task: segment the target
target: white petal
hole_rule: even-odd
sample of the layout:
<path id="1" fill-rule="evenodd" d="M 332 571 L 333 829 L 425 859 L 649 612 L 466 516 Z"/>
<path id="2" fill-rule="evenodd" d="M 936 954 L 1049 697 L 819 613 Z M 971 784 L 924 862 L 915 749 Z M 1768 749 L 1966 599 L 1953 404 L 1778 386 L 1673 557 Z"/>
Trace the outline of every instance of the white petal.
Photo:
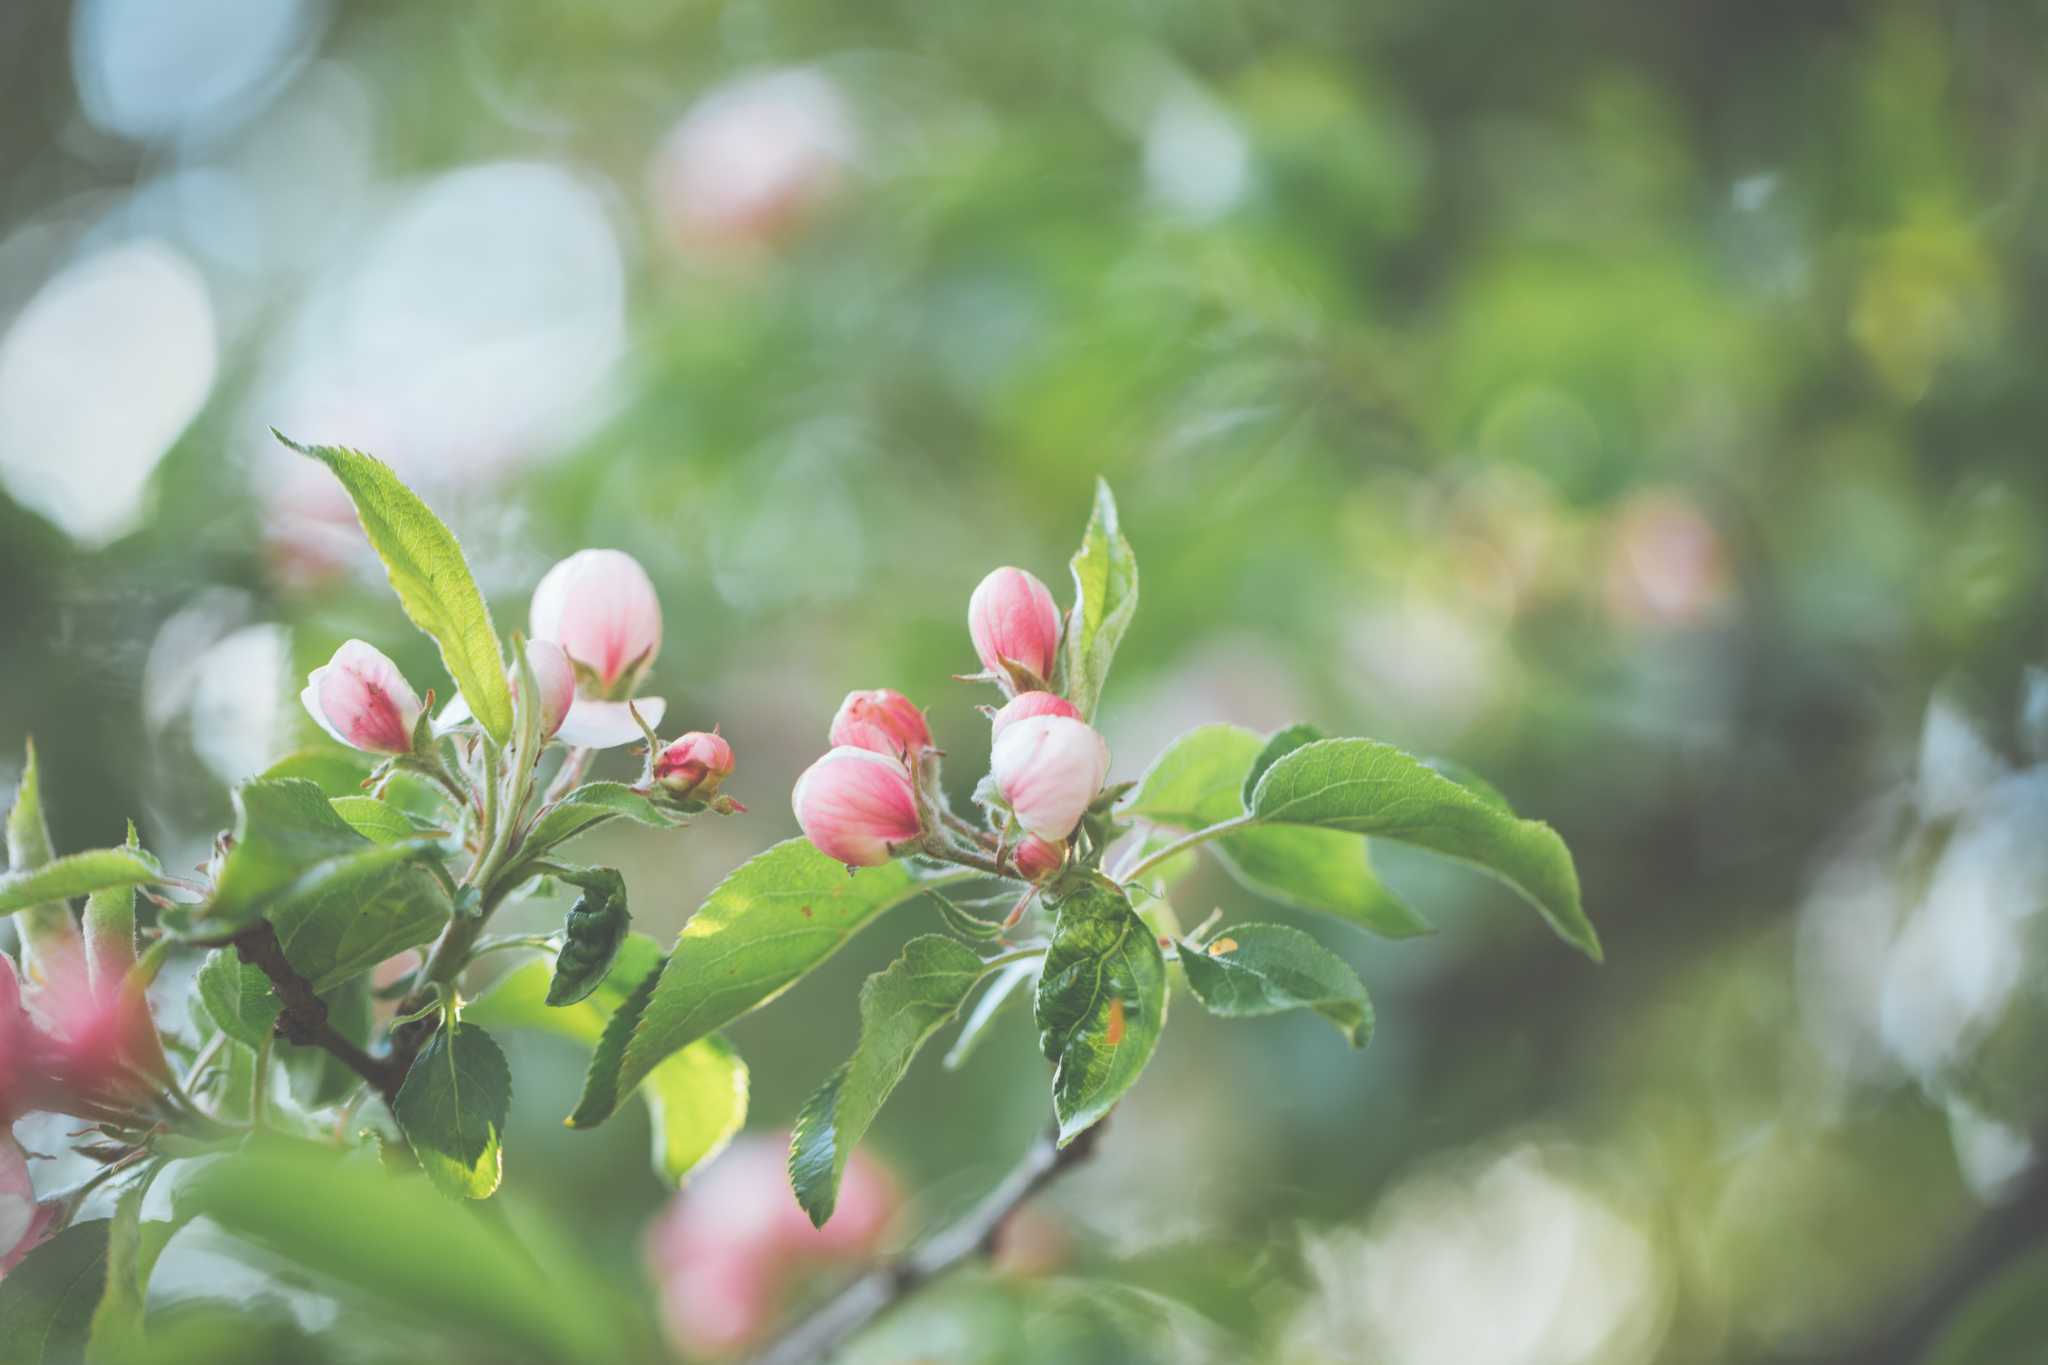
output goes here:
<path id="1" fill-rule="evenodd" d="M 579 697 L 571 707 L 556 737 L 560 741 L 573 747 L 612 748 L 642 739 L 640 728 L 634 722 L 625 702 L 593 700 Z M 658 728 L 665 714 L 666 702 L 662 698 L 640 697 L 631 703 L 650 728 Z"/>

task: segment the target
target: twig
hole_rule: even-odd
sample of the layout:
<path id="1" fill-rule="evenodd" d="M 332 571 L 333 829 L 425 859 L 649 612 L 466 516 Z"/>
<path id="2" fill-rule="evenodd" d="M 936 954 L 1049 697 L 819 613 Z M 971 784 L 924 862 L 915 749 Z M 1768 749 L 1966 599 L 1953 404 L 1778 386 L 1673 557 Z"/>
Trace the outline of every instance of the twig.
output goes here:
<path id="1" fill-rule="evenodd" d="M 754 1357 L 753 1365 L 808 1365 L 828 1359 L 838 1348 L 905 1297 L 970 1258 L 990 1253 L 1003 1225 L 1018 1208 L 1064 1172 L 1092 1156 L 1104 1128 L 1100 1122 L 1060 1149 L 1056 1129 L 1037 1140 L 999 1186 L 958 1222 L 938 1232 L 891 1263 L 868 1272 Z"/>
<path id="2" fill-rule="evenodd" d="M 298 973 L 286 958 L 272 925 L 266 919 L 236 934 L 231 940 L 241 961 L 258 966 L 272 984 L 282 1006 L 276 1032 L 292 1043 L 318 1047 L 332 1055 L 374 1087 L 388 1103 L 394 1103 L 406 1070 L 397 1057 L 377 1059 L 332 1026 L 326 1007 L 305 978 Z"/>

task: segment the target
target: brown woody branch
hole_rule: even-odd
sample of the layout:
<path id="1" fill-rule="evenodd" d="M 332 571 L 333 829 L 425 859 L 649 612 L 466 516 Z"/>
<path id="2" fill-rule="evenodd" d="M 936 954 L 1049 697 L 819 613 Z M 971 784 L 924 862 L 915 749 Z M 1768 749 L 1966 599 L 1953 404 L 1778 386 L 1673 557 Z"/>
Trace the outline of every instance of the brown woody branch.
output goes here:
<path id="1" fill-rule="evenodd" d="M 317 1047 L 331 1054 L 370 1084 L 390 1104 L 395 1104 L 410 1058 L 377 1058 L 336 1029 L 329 1020 L 327 1008 L 308 981 L 291 966 L 270 922 L 263 920 L 229 939 L 242 962 L 256 965 L 268 978 L 282 1006 L 276 1027 L 278 1036 L 297 1045 Z"/>
<path id="2" fill-rule="evenodd" d="M 805 1365 L 826 1360 L 856 1334 L 905 1297 L 969 1259 L 991 1253 L 1002 1228 L 1015 1211 L 1064 1172 L 1091 1157 L 1100 1139 L 1103 1123 L 1081 1132 L 1065 1149 L 1057 1145 L 1057 1128 L 1037 1140 L 1003 1181 L 966 1216 L 889 1263 L 868 1272 L 754 1357 L 753 1365 Z"/>

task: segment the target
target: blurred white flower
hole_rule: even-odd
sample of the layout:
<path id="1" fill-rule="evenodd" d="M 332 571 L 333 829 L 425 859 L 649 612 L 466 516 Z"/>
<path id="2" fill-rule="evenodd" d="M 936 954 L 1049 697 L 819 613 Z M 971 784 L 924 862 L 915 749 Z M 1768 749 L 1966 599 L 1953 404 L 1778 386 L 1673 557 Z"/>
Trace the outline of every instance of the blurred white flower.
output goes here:
<path id="1" fill-rule="evenodd" d="M 320 0 L 123 0 L 80 0 L 73 12 L 72 57 L 81 103 L 88 118 L 104 130 L 136 140 L 154 140 L 216 131 L 247 118 L 287 84 L 309 58 L 326 23 L 328 5 Z"/>
<path id="2" fill-rule="evenodd" d="M 1190 84 L 1174 88 L 1160 101 L 1149 120 L 1144 139 L 1144 167 L 1147 185 L 1153 196 L 1175 210 L 1200 219 L 1213 218 L 1230 209 L 1242 196 L 1249 178 L 1251 160 L 1248 142 L 1239 125 L 1220 104 Z"/>
<path id="3" fill-rule="evenodd" d="M 261 772 L 289 749 L 294 721 L 285 707 L 291 662 L 289 631 L 277 624 L 257 624 L 238 629 L 213 645 L 200 659 L 193 688 L 190 725 L 194 751 L 221 782 L 234 784 Z"/>
<path id="4" fill-rule="evenodd" d="M 0 482 L 15 500 L 44 516 L 76 541 L 95 549 L 129 532 L 141 521 L 150 474 L 203 406 L 216 378 L 217 350 L 214 316 L 205 283 L 184 256 L 158 240 L 140 240 L 105 249 L 64 268 L 32 298 L 0 341 Z"/>

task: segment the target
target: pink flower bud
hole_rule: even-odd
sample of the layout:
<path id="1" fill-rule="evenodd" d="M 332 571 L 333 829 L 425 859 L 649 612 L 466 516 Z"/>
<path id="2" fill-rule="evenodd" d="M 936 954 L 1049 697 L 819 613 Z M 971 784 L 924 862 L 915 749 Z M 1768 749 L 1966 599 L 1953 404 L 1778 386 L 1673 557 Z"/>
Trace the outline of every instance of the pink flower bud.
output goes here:
<path id="1" fill-rule="evenodd" d="M 1025 570 L 1007 566 L 991 572 L 974 591 L 969 604 L 969 625 L 972 642 L 986 670 L 1009 679 L 1020 689 L 1048 682 L 1054 669 L 1061 628 L 1058 611 L 1047 585 Z M 1016 675 L 1018 667 L 1032 675 L 1028 679 Z"/>
<path id="2" fill-rule="evenodd" d="M 30 1109 L 31 1072 L 29 1055 L 34 1043 L 33 1033 L 22 1004 L 21 986 L 12 959 L 0 951 L 0 1131 L 4 1131 L 15 1119 Z"/>
<path id="3" fill-rule="evenodd" d="M 1047 840 L 1033 834 L 1027 836 L 1014 851 L 1013 860 L 1018 871 L 1026 880 L 1036 883 L 1044 882 L 1058 872 L 1064 862 L 1066 849 L 1063 843 Z"/>
<path id="4" fill-rule="evenodd" d="M 716 794 L 721 783 L 735 768 L 731 746 L 716 733 L 689 732 L 668 744 L 656 758 L 653 772 L 657 781 L 681 798 L 707 800 Z"/>
<path id="5" fill-rule="evenodd" d="M 554 565 L 536 587 L 529 611 L 532 638 L 558 642 L 572 659 L 594 672 L 603 690 L 610 692 L 622 677 L 652 661 L 658 652 L 662 634 L 661 612 L 654 586 L 643 568 L 631 556 L 614 549 L 584 549 Z"/>
<path id="6" fill-rule="evenodd" d="M 57 1205 L 42 1205 L 37 1203 L 24 1151 L 4 1129 L 0 1129 L 0 1276 L 9 1271 L 52 1231 L 58 1210 Z"/>
<path id="7" fill-rule="evenodd" d="M 1067 839 L 1106 780 L 1110 759 L 1107 745 L 1098 733 L 1080 720 L 1048 715 L 1023 720 L 1007 727 L 991 753 L 991 771 L 999 791 L 1027 832 L 1055 841 Z"/>
<path id="8" fill-rule="evenodd" d="M 888 689 L 849 692 L 831 723 L 829 737 L 831 745 L 854 747 L 901 759 L 932 747 L 932 737 L 922 711 L 904 695 Z"/>
<path id="9" fill-rule="evenodd" d="M 818 760 L 799 778 L 793 793 L 793 808 L 803 832 L 821 852 L 852 867 L 881 865 L 894 856 L 894 848 L 920 838 L 923 831 L 908 772 L 899 762 L 865 749 L 842 745 Z"/>
<path id="10" fill-rule="evenodd" d="M 369 752 L 400 754 L 411 752 L 413 731 L 422 711 L 422 703 L 392 661 L 380 651 L 361 640 L 351 639 L 339 647 L 328 664 L 313 670 L 301 695 L 302 704 L 323 730 L 339 742 Z"/>
<path id="11" fill-rule="evenodd" d="M 992 739 L 999 739 L 1010 725 L 1032 717 L 1050 715 L 1079 720 L 1081 716 L 1077 708 L 1063 698 L 1046 691 L 1031 691 L 1017 694 L 992 717 Z"/>
<path id="12" fill-rule="evenodd" d="M 553 641 L 534 639 L 526 642 L 525 653 L 528 666 L 533 675 L 541 714 L 541 735 L 543 740 L 554 737 L 561 727 L 576 699 L 576 679 L 574 669 L 565 650 Z M 515 696 L 518 683 L 516 676 L 512 679 Z"/>

